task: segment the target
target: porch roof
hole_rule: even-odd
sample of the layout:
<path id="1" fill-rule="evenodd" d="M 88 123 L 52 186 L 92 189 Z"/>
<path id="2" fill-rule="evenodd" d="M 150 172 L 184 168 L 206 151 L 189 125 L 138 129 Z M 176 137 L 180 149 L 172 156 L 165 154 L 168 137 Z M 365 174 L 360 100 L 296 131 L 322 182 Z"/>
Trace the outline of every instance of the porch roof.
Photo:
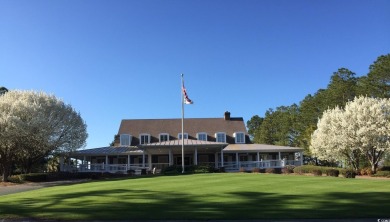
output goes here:
<path id="1" fill-rule="evenodd" d="M 304 149 L 297 147 L 279 146 L 275 145 L 259 144 L 230 144 L 222 150 L 225 152 L 300 152 Z"/>
<path id="2" fill-rule="evenodd" d="M 138 154 L 142 154 L 143 151 L 137 147 L 130 146 L 126 147 L 120 147 L 111 146 L 107 147 L 103 147 L 90 149 L 81 150 L 77 151 L 76 152 L 71 154 L 71 156 L 89 156 L 108 155 L 119 155 Z"/>
<path id="3" fill-rule="evenodd" d="M 214 146 L 220 147 L 228 145 L 227 143 L 216 142 L 199 140 L 188 139 L 184 139 L 184 145 L 187 146 L 203 146 L 207 147 Z M 138 145 L 142 148 L 163 147 L 167 147 L 182 146 L 182 140 L 180 139 L 176 140 L 172 140 L 161 142 L 152 143 L 140 145 Z"/>

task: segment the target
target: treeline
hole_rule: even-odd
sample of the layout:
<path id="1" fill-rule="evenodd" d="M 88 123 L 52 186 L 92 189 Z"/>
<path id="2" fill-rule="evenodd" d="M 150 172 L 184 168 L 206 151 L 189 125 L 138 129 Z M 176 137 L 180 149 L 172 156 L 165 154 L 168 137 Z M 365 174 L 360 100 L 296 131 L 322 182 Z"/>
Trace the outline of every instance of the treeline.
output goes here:
<path id="1" fill-rule="evenodd" d="M 280 106 L 275 109 L 270 109 L 266 111 L 264 117 L 256 115 L 251 118 L 247 123 L 248 132 L 252 138 L 253 143 L 300 147 L 305 149 L 304 153 L 307 157 L 311 155 L 309 149 L 311 137 L 312 133 L 316 130 L 318 120 L 324 111 L 337 106 L 344 107 L 347 101 L 351 101 L 357 96 L 362 95 L 375 98 L 390 98 L 390 54 L 378 56 L 376 61 L 369 67 L 369 71 L 366 76 L 356 77 L 355 73 L 346 68 L 341 68 L 334 72 L 330 79 L 329 83 L 325 89 L 319 89 L 315 94 L 309 94 L 298 103 L 287 106 Z"/>

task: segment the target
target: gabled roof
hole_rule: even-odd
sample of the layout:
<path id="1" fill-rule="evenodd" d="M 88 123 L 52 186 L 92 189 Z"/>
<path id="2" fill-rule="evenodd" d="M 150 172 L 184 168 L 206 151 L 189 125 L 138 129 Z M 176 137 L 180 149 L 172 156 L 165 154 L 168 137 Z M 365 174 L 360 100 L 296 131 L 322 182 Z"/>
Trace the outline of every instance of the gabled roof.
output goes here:
<path id="1" fill-rule="evenodd" d="M 184 121 L 184 133 L 188 133 L 188 139 L 196 139 L 196 134 L 202 132 L 207 133 L 209 141 L 215 141 L 215 133 L 220 132 L 225 132 L 226 134 L 228 143 L 234 143 L 234 139 L 232 140 L 233 134 L 236 132 L 244 132 L 246 135 L 246 140 L 249 141 L 249 139 L 243 118 L 230 118 L 228 121 L 223 118 L 186 118 Z M 140 134 L 151 134 L 151 142 L 159 142 L 159 133 L 167 133 L 171 136 L 170 140 L 175 140 L 181 131 L 182 125 L 182 120 L 179 118 L 175 119 L 128 119 L 122 120 L 118 133 L 119 134 L 131 134 L 136 140 Z M 140 141 L 134 141 L 131 145 L 138 145 Z"/>
<path id="2" fill-rule="evenodd" d="M 259 144 L 230 144 L 222 150 L 225 152 L 298 152 L 303 151 L 303 149 L 298 147 L 279 146 L 275 145 Z"/>

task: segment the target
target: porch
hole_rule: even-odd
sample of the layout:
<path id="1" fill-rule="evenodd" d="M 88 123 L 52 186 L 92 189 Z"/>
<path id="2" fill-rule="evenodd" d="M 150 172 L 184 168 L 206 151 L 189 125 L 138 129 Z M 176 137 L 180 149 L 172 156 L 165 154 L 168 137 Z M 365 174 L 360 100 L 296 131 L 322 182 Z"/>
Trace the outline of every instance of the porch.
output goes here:
<path id="1" fill-rule="evenodd" d="M 148 144 L 138 147 L 105 147 L 87 150 L 82 150 L 70 155 L 73 161 L 66 164 L 63 160 L 60 163 L 62 171 L 75 172 L 91 172 L 128 173 L 135 173 L 135 174 L 159 172 L 169 166 L 175 165 L 182 166 L 182 152 L 181 141 L 176 140 L 159 143 Z M 242 168 L 247 171 L 257 168 L 261 169 L 270 168 L 282 168 L 288 165 L 292 165 L 297 166 L 302 165 L 302 149 L 298 148 L 258 144 L 225 144 L 213 142 L 194 140 L 185 140 L 184 157 L 184 166 L 201 165 L 206 165 L 218 168 L 223 167 L 226 172 L 234 172 L 238 171 Z"/>

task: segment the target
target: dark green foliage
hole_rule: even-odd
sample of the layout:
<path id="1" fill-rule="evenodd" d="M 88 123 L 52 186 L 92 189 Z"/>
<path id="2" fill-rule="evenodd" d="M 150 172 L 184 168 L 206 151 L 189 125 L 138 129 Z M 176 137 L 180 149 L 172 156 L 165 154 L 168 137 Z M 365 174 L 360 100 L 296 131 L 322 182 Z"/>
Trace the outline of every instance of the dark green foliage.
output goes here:
<path id="1" fill-rule="evenodd" d="M 378 171 L 390 171 L 390 166 L 383 166 L 379 168 Z"/>
<path id="2" fill-rule="evenodd" d="M 385 177 L 390 178 L 390 171 L 379 171 L 374 175 L 371 176 L 378 177 Z"/>
<path id="3" fill-rule="evenodd" d="M 185 167 L 185 173 L 188 174 L 207 173 L 220 172 L 224 172 L 224 170 L 225 169 L 221 168 L 217 170 L 213 167 L 208 165 L 199 165 L 195 166 L 189 166 Z M 163 169 L 162 174 L 167 175 L 177 175 L 182 174 L 182 166 L 176 165 L 171 165 L 173 166 L 169 166 Z"/>
<path id="4" fill-rule="evenodd" d="M 340 172 L 338 171 L 340 170 L 334 169 L 326 169 L 326 175 L 329 176 L 338 177 Z"/>
<path id="5" fill-rule="evenodd" d="M 314 169 L 312 172 L 314 176 L 322 176 L 322 171 L 319 169 Z"/>
<path id="6" fill-rule="evenodd" d="M 284 166 L 286 167 L 282 168 L 281 173 L 285 174 L 289 174 L 294 173 L 294 168 L 296 167 L 292 165 L 287 165 L 289 166 Z"/>
<path id="7" fill-rule="evenodd" d="M 342 175 L 346 178 L 355 178 L 356 176 L 356 174 L 355 170 L 351 169 L 346 169 L 342 171 L 341 170 Z"/>

